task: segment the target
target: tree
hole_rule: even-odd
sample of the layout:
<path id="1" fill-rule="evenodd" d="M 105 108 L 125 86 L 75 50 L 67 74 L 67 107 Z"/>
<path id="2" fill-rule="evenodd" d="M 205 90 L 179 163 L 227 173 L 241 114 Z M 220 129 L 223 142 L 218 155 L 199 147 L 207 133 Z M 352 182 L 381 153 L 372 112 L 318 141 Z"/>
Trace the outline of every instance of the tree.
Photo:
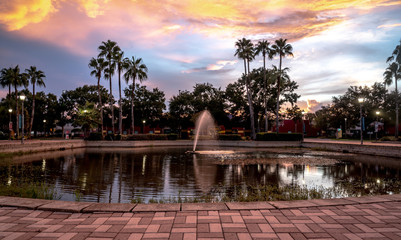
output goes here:
<path id="1" fill-rule="evenodd" d="M 20 86 L 24 86 L 26 87 L 28 85 L 27 76 L 26 74 L 20 72 L 20 69 L 18 65 L 14 68 L 13 67 L 9 73 L 10 74 L 9 76 L 11 85 L 14 86 L 15 91 L 16 115 L 16 127 L 17 137 L 19 137 L 18 124 L 18 100 L 18 87 Z"/>
<path id="2" fill-rule="evenodd" d="M 107 66 L 107 62 L 103 59 L 105 58 L 101 58 L 97 57 L 99 58 L 92 58 L 89 63 L 88 66 L 89 68 L 93 69 L 90 74 L 92 76 L 98 77 L 97 78 L 98 82 L 97 80 L 98 97 L 99 101 L 98 106 L 100 114 L 100 128 L 102 133 L 103 131 L 103 107 L 101 94 L 101 90 L 100 81 L 102 74 L 104 70 Z"/>
<path id="3" fill-rule="evenodd" d="M 135 82 L 137 78 L 141 83 L 145 80 L 147 79 L 147 70 L 148 72 L 147 66 L 143 63 L 141 58 L 135 58 L 133 55 L 132 60 L 127 59 L 125 65 L 126 69 L 126 73 L 124 75 L 125 81 L 126 79 L 127 84 L 129 84 L 129 80 L 132 79 L 132 86 L 131 107 L 131 118 L 132 122 L 131 129 L 132 127 L 132 132 L 134 132 L 134 100 Z"/>
<path id="4" fill-rule="evenodd" d="M 46 87 L 44 80 L 45 76 L 46 77 L 43 71 L 39 70 L 37 70 L 36 66 L 31 66 L 30 68 L 25 70 L 32 86 L 32 93 L 33 97 L 32 102 L 32 109 L 29 131 L 29 136 L 31 133 L 34 120 L 35 108 L 35 86 L 41 86 Z"/>
<path id="5" fill-rule="evenodd" d="M 250 82 L 249 75 L 250 71 L 249 67 L 249 63 L 253 58 L 254 60 L 254 51 L 252 42 L 248 39 L 242 38 L 235 43 L 236 48 L 237 48 L 235 53 L 234 56 L 239 56 L 237 57 L 244 60 L 244 75 L 246 79 L 246 85 L 245 83 L 248 101 L 248 104 L 250 112 L 251 123 L 252 139 L 256 139 L 255 124 L 254 115 L 253 104 L 251 99 L 252 94 L 250 89 L 249 88 Z"/>
<path id="6" fill-rule="evenodd" d="M 125 59 L 124 58 L 124 52 L 120 51 L 118 52 L 116 52 L 116 53 L 113 57 L 115 64 L 116 62 L 118 75 L 119 91 L 119 134 L 122 134 L 122 106 L 121 87 L 121 73 L 127 60 Z"/>
<path id="7" fill-rule="evenodd" d="M 122 50 L 120 48 L 115 41 L 107 40 L 107 42 L 102 41 L 102 44 L 97 48 L 100 52 L 98 56 L 99 57 L 104 57 L 107 59 L 108 67 L 104 70 L 105 72 L 105 76 L 106 74 L 109 79 L 110 87 L 110 94 L 109 101 L 111 109 L 112 119 L 111 123 L 112 127 L 112 131 L 114 135 L 115 132 L 114 125 L 114 106 L 112 101 L 113 97 L 112 92 L 112 81 L 111 79 L 114 74 L 115 68 L 115 63 L 113 60 L 113 56 L 114 56 L 120 51 Z"/>
<path id="8" fill-rule="evenodd" d="M 395 137 L 398 138 L 399 133 L 398 129 L 399 123 L 399 103 L 398 94 L 397 81 L 401 79 L 401 41 L 400 39 L 400 44 L 396 46 L 391 56 L 387 58 L 387 63 L 389 63 L 389 65 L 386 69 L 384 73 L 384 80 L 385 84 L 389 85 L 392 84 L 394 78 L 395 85 L 396 107 L 396 112 L 395 133 Z"/>
<path id="9" fill-rule="evenodd" d="M 277 93 L 277 86 L 273 84 L 276 80 L 278 75 L 278 68 L 274 67 L 266 70 L 267 90 L 267 95 L 264 95 L 263 83 L 264 73 L 264 69 L 262 68 L 252 70 L 250 76 L 253 80 L 251 83 L 250 88 L 252 92 L 252 99 L 254 110 L 256 116 L 263 116 L 265 111 L 265 106 L 267 107 L 268 111 L 273 113 L 276 107 Z M 235 82 L 228 85 L 226 89 L 225 94 L 228 105 L 228 110 L 232 115 L 231 121 L 233 125 L 239 126 L 243 125 L 247 118 L 249 118 L 250 113 L 247 104 L 248 102 L 245 97 L 246 93 L 245 86 L 246 78 L 243 76 Z M 288 101 L 292 105 L 296 103 L 300 95 L 296 94 L 295 92 L 298 87 L 295 81 L 291 81 L 291 80 L 287 73 L 288 69 L 286 67 L 283 71 L 282 79 L 280 88 L 283 90 L 280 92 L 281 96 L 279 105 L 281 105 Z M 264 105 L 265 98 L 267 104 Z"/>
<path id="10" fill-rule="evenodd" d="M 72 122 L 75 120 L 77 109 L 78 111 L 79 106 L 84 106 L 87 102 L 94 103 L 98 101 L 98 95 L 99 91 L 98 86 L 94 85 L 84 85 L 83 87 L 79 87 L 74 90 L 66 91 L 63 92 L 59 100 L 60 108 L 60 112 L 62 111 L 68 121 Z M 108 96 L 107 89 L 100 85 L 100 93 L 102 99 L 107 99 L 109 95 Z M 114 101 L 114 99 L 111 100 Z"/>
<path id="11" fill-rule="evenodd" d="M 287 108 L 286 111 L 287 118 L 292 119 L 295 125 L 294 130 L 294 132 L 297 132 L 298 128 L 297 127 L 297 122 L 302 119 L 302 112 L 300 108 L 296 105 L 294 106 L 291 107 L 293 108 Z"/>
<path id="12" fill-rule="evenodd" d="M 74 125 L 81 126 L 84 131 L 85 135 L 85 138 L 87 135 L 87 130 L 89 130 L 93 128 L 98 126 L 100 124 L 99 119 L 99 112 L 94 103 L 88 102 L 83 105 L 78 106 L 78 109 L 76 113 L 76 117 L 74 123 Z"/>
<path id="13" fill-rule="evenodd" d="M 286 43 L 287 39 L 285 39 L 280 38 L 280 39 L 275 41 L 275 43 L 272 47 L 273 51 L 271 56 L 275 56 L 278 55 L 280 60 L 279 63 L 279 75 L 277 78 L 277 97 L 276 118 L 276 128 L 277 134 L 279 131 L 279 111 L 280 107 L 279 103 L 280 91 L 280 83 L 282 76 L 282 59 L 286 56 L 293 56 L 292 50 L 293 50 L 291 45 Z"/>
<path id="14" fill-rule="evenodd" d="M 148 90 L 145 86 L 139 86 L 139 84 L 136 84 L 135 89 L 134 100 L 136 120 L 136 124 L 138 125 L 142 124 L 142 120 L 146 120 L 146 124 L 153 127 L 157 127 L 163 114 L 163 110 L 166 108 L 165 101 L 165 94 L 157 88 L 153 88 L 152 90 Z M 130 128 L 131 124 L 130 123 L 130 111 L 132 92 L 132 85 L 128 85 L 130 86 L 124 90 L 125 97 L 125 103 L 123 103 L 123 114 L 128 116 L 128 124 L 123 124 Z"/>
<path id="15" fill-rule="evenodd" d="M 267 91 L 266 72 L 266 55 L 271 61 L 272 57 L 272 50 L 269 45 L 271 44 L 268 41 L 264 40 L 257 42 L 257 44 L 255 50 L 255 54 L 257 55 L 262 54 L 263 58 L 263 72 L 264 70 L 263 79 L 264 99 L 265 120 L 265 130 L 267 133 L 268 129 L 268 122 L 267 103 Z"/>
<path id="16" fill-rule="evenodd" d="M 8 86 L 9 90 L 9 94 L 8 92 L 9 97 L 11 97 L 11 87 L 12 83 L 11 80 L 12 70 L 14 70 L 10 67 L 11 68 L 4 68 L 1 70 L 0 77 L 0 85 L 4 88 Z"/>
<path id="17" fill-rule="evenodd" d="M 179 94 L 171 97 L 169 107 L 170 116 L 172 117 L 174 121 L 172 121 L 173 125 L 172 127 L 177 127 L 180 129 L 189 127 L 190 123 L 190 120 L 195 111 L 194 107 L 192 103 L 194 100 L 193 94 L 186 90 L 184 91 L 179 91 Z"/>

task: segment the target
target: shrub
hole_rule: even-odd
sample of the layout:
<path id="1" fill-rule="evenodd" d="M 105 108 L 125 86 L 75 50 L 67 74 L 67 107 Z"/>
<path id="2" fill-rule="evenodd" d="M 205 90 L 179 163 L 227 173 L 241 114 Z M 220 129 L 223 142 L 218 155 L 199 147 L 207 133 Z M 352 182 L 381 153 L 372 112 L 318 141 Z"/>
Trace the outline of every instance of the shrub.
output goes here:
<path id="1" fill-rule="evenodd" d="M 232 141 L 242 140 L 241 135 L 237 134 L 221 134 L 218 136 L 218 140 L 234 140 Z"/>
<path id="2" fill-rule="evenodd" d="M 127 138 L 127 140 L 135 141 L 142 140 L 168 140 L 168 136 L 165 134 L 135 134 L 133 135 L 129 135 Z"/>
<path id="3" fill-rule="evenodd" d="M 181 131 L 181 139 L 189 139 L 189 133 L 186 131 Z"/>
<path id="4" fill-rule="evenodd" d="M 174 133 L 170 134 L 167 134 L 167 139 L 170 140 L 177 140 L 178 138 L 178 134 L 172 134 Z"/>
<path id="5" fill-rule="evenodd" d="M 109 134 L 111 133 L 107 134 L 105 137 L 105 140 L 111 141 L 115 140 L 115 135 L 113 134 Z"/>
<path id="6" fill-rule="evenodd" d="M 302 134 L 300 133 L 261 133 L 257 133 L 256 140 L 259 141 L 301 141 L 302 139 Z"/>
<path id="7" fill-rule="evenodd" d="M 102 133 L 98 132 L 92 132 L 89 134 L 89 138 L 88 136 L 87 140 L 94 141 L 98 140 L 102 140 Z"/>
<path id="8" fill-rule="evenodd" d="M 0 132 L 0 140 L 7 140 L 9 138 L 8 134 L 4 133 L 1 131 Z"/>

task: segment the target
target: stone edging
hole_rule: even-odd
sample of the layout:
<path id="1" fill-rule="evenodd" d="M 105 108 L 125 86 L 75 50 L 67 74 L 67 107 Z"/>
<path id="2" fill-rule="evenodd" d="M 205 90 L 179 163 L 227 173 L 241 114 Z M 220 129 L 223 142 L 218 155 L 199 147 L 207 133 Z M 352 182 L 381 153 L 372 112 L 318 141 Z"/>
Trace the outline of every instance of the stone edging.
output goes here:
<path id="1" fill-rule="evenodd" d="M 311 207 L 320 207 L 346 205 L 354 205 L 363 204 L 401 201 L 401 194 L 390 195 L 368 196 L 330 199 L 297 200 L 293 201 L 279 201 L 257 202 L 237 202 L 215 203 L 182 203 L 160 204 L 145 204 L 115 203 L 101 203 L 79 202 L 73 202 L 53 200 L 34 199 L 13 197 L 8 197 L 0 196 L 0 207 L 12 207 L 28 209 L 49 211 L 62 212 L 88 213 L 101 212 L 157 212 L 180 211 L 236 210 L 258 210 L 287 209 Z"/>

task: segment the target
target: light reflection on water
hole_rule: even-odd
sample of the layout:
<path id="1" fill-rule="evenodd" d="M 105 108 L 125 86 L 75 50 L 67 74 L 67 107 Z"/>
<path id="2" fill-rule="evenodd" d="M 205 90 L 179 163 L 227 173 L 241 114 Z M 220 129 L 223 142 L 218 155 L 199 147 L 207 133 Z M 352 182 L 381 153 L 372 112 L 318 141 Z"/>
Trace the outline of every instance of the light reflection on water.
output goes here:
<path id="1" fill-rule="evenodd" d="M 182 197 L 198 197 L 205 194 L 209 194 L 217 185 L 232 186 L 236 185 L 241 186 L 267 184 L 278 186 L 295 185 L 311 188 L 316 187 L 333 187 L 340 181 L 349 181 L 356 178 L 365 180 L 374 179 L 380 182 L 381 178 L 395 177 L 399 179 L 399 164 L 393 164 L 386 167 L 377 165 L 377 157 L 371 162 L 358 162 L 363 158 L 357 155 L 325 154 L 317 155 L 312 152 L 297 151 L 283 152 L 269 152 L 240 149 L 236 152 L 229 152 L 224 148 L 213 154 L 187 154 L 184 148 L 146 148 L 130 150 L 124 149 L 117 150 L 91 149 L 77 151 L 70 153 L 50 155 L 45 158 L 25 160 L 14 165 L 14 168 L 23 169 L 30 167 L 36 167 L 40 168 L 40 173 L 35 172 L 34 181 L 40 182 L 44 181 L 55 186 L 62 200 L 75 201 L 77 192 L 83 194 L 81 201 L 106 202 L 121 202 L 125 203 L 137 198 L 143 198 L 146 202 L 150 199 L 164 199 Z M 8 172 L 6 180 L 10 185 L 14 177 Z M 357 162 L 341 161 L 352 159 Z M 8 167 L 1 170 L 7 172 Z"/>

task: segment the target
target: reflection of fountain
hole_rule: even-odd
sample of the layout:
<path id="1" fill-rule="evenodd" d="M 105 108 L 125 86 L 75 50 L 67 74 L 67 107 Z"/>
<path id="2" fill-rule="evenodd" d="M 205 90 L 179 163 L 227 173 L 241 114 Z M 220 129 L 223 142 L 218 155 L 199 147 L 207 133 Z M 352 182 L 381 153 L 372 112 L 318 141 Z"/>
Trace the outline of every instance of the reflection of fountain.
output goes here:
<path id="1" fill-rule="evenodd" d="M 194 144 L 193 148 L 193 152 L 195 152 L 196 148 L 199 138 L 200 135 L 205 136 L 210 139 L 215 139 L 216 137 L 216 133 L 214 120 L 209 111 L 208 110 L 204 110 L 201 114 L 200 116 L 197 120 L 195 126 L 195 132 L 196 132 Z"/>

